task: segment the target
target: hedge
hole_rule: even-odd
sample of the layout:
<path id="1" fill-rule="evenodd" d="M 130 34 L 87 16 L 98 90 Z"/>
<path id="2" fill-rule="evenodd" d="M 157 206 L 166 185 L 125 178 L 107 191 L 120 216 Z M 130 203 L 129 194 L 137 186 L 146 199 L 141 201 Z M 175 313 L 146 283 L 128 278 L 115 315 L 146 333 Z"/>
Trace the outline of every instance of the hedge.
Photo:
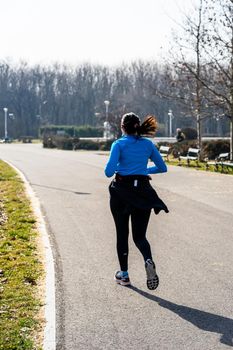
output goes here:
<path id="1" fill-rule="evenodd" d="M 106 151 L 110 150 L 111 146 L 111 145 L 114 140 L 110 140 L 104 141 L 99 142 L 91 140 L 81 140 L 77 137 L 75 138 L 67 136 L 51 135 L 44 135 L 43 140 L 43 147 L 46 148 L 56 148 L 66 150 L 77 150 L 81 149 L 88 150 L 101 150 Z"/>
<path id="2" fill-rule="evenodd" d="M 75 138 L 67 136 L 52 135 L 48 136 L 45 135 L 43 139 L 43 148 L 55 148 L 67 150 L 78 150 L 82 149 L 87 150 L 99 150 L 106 151 L 110 150 L 112 144 L 114 140 L 100 141 L 101 142 L 90 140 L 81 140 L 75 136 Z M 203 141 L 202 146 L 202 158 L 214 159 L 221 153 L 230 152 L 230 145 L 228 140 L 217 140 L 215 141 Z M 186 155 L 188 150 L 190 147 L 197 148 L 197 140 L 185 140 L 183 141 L 170 144 L 169 142 L 160 142 L 156 144 L 158 148 L 162 145 L 167 145 L 171 147 L 170 153 L 176 158 L 180 155 Z"/>
<path id="3" fill-rule="evenodd" d="M 58 136 L 63 136 L 67 135 L 71 137 L 101 137 L 103 136 L 103 132 L 102 128 L 87 125 L 81 126 L 53 125 L 49 125 L 47 126 L 42 126 L 40 129 L 40 133 L 41 137 L 45 136 L 46 135 L 56 135 L 60 132 L 64 132 L 64 135 L 60 135 Z"/>

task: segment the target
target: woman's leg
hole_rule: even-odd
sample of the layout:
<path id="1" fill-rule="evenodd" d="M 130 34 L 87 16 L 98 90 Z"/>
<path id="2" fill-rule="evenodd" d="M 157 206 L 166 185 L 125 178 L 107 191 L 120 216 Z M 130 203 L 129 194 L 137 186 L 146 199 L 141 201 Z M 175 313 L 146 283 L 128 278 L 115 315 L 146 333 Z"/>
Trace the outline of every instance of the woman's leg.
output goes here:
<path id="1" fill-rule="evenodd" d="M 128 247 L 129 225 L 129 215 L 131 215 L 127 212 L 125 203 L 120 198 L 115 195 L 111 195 L 110 202 L 110 206 L 113 217 L 115 222 L 117 237 L 117 252 L 120 265 L 121 271 L 127 271 L 128 269 Z"/>
<path id="2" fill-rule="evenodd" d="M 136 209 L 132 211 L 131 216 L 132 226 L 133 238 L 136 245 L 142 254 L 144 258 L 145 262 L 145 267 L 146 271 L 147 281 L 146 281 L 148 289 L 154 290 L 158 287 L 159 283 L 159 278 L 156 272 L 156 268 L 154 263 L 152 259 L 151 251 L 149 243 L 146 238 L 146 232 L 150 216 L 151 210 L 144 210 Z"/>
<path id="3" fill-rule="evenodd" d="M 140 251 L 143 256 L 145 261 L 148 259 L 152 259 L 152 257 L 150 245 L 147 239 L 146 238 L 146 233 L 149 220 L 151 211 L 151 209 L 147 210 L 143 210 L 138 208 L 134 208 L 131 213 L 132 231 L 133 239 L 135 244 Z"/>

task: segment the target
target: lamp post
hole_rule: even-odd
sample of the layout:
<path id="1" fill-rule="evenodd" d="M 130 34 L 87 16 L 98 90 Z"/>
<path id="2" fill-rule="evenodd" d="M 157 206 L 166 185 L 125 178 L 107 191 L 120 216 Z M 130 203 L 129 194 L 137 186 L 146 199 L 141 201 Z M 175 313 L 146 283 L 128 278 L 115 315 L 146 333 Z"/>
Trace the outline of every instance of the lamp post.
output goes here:
<path id="1" fill-rule="evenodd" d="M 108 139 L 110 135 L 110 125 L 108 119 L 108 109 L 110 102 L 111 101 L 105 100 L 104 102 L 106 110 L 106 121 L 104 123 L 104 138 Z"/>
<path id="2" fill-rule="evenodd" d="M 172 137 L 172 119 L 174 118 L 173 113 L 171 109 L 170 108 L 168 112 L 169 122 L 169 137 Z"/>
<path id="3" fill-rule="evenodd" d="M 6 108 L 3 108 L 5 116 L 5 142 L 8 138 L 7 125 L 7 118 L 8 108 L 4 107 Z"/>
<path id="4" fill-rule="evenodd" d="M 106 120 L 108 123 L 108 109 L 110 102 L 111 101 L 105 100 L 104 102 L 106 109 Z"/>

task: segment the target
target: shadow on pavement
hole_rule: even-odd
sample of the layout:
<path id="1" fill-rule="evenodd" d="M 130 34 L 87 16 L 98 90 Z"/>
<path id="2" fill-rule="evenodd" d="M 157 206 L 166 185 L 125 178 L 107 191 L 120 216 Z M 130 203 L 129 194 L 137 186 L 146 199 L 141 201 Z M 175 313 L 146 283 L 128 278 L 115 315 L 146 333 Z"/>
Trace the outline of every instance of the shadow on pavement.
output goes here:
<path id="1" fill-rule="evenodd" d="M 129 288 L 134 291 L 146 298 L 156 302 L 162 307 L 167 309 L 175 313 L 185 320 L 191 323 L 195 326 L 202 330 L 221 334 L 220 342 L 224 344 L 233 347 L 233 321 L 232 319 L 221 316 L 203 311 L 185 306 L 176 304 L 164 299 L 141 290 L 134 286 L 130 286 Z"/>
<path id="2" fill-rule="evenodd" d="M 91 195 L 91 193 L 85 192 L 81 192 L 75 191 L 59 188 L 54 187 L 50 186 L 43 185 L 37 184 L 35 184 L 31 183 L 31 186 L 33 186 L 45 188 L 55 190 L 67 192 L 73 193 L 79 195 Z"/>

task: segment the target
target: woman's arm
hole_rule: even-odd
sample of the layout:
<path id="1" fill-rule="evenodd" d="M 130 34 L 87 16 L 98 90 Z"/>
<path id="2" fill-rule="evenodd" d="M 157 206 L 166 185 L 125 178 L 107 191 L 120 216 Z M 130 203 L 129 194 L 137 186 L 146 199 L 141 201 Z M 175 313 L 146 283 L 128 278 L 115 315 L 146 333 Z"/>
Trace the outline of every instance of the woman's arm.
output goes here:
<path id="1" fill-rule="evenodd" d="M 148 172 L 148 174 L 153 174 L 167 172 L 167 167 L 164 161 L 155 145 L 152 142 L 152 152 L 150 158 L 153 161 L 155 165 L 147 168 Z"/>
<path id="2" fill-rule="evenodd" d="M 105 174 L 108 178 L 109 177 L 113 176 L 115 172 L 117 169 L 117 165 L 119 161 L 120 153 L 120 147 L 118 143 L 114 142 L 111 147 L 111 149 L 109 159 L 106 165 L 105 170 Z"/>

